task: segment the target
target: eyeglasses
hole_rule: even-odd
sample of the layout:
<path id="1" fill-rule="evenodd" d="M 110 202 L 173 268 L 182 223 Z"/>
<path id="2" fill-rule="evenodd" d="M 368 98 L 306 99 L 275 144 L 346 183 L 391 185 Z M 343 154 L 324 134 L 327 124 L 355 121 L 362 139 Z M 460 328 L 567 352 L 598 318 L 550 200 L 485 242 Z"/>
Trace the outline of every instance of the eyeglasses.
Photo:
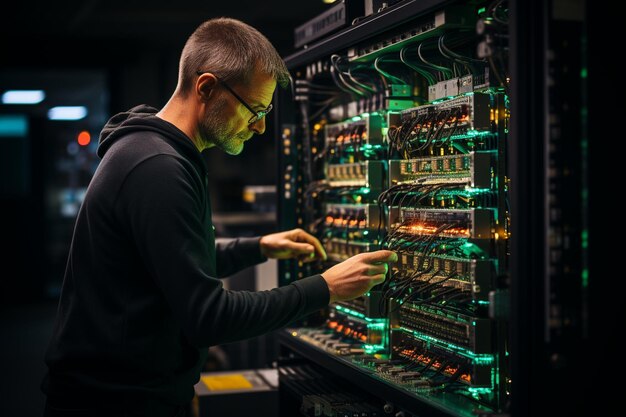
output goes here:
<path id="1" fill-rule="evenodd" d="M 252 124 L 262 119 L 272 110 L 273 106 L 270 102 L 269 106 L 266 109 L 258 111 L 255 110 L 233 90 L 226 82 L 222 80 L 214 74 L 213 74 L 220 84 L 222 84 L 226 90 L 230 92 L 244 107 L 250 111 L 254 115 L 248 120 L 248 124 Z M 195 73 L 199 76 L 208 72 L 209 71 L 198 71 Z"/>

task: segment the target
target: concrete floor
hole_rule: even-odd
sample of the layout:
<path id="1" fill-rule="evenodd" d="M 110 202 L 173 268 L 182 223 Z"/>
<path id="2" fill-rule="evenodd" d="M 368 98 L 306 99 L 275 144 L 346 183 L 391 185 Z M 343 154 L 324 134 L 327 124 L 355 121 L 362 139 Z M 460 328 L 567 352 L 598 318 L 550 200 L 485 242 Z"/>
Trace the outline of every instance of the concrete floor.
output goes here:
<path id="1" fill-rule="evenodd" d="M 6 307 L 0 308 L 0 417 L 38 417 L 42 416 L 45 398 L 39 387 L 46 369 L 43 359 L 51 333 L 57 306 L 57 300 Z"/>
<path id="2" fill-rule="evenodd" d="M 46 396 L 40 391 L 40 384 L 46 369 L 44 357 L 51 335 L 58 301 L 54 300 L 9 306 L 0 304 L 0 417 L 42 417 Z M 267 335 L 243 341 L 223 345 L 219 348 L 226 361 L 213 369 L 207 364 L 207 371 L 239 369 L 267 368 L 277 355 L 274 337 Z"/>

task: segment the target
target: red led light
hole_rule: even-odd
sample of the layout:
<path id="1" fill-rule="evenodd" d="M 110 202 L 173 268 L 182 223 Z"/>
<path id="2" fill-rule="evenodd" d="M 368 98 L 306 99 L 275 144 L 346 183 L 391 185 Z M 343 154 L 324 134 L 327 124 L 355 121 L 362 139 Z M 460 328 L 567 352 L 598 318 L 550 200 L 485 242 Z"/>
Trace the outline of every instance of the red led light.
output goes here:
<path id="1" fill-rule="evenodd" d="M 87 131 L 81 131 L 78 135 L 77 140 L 79 145 L 83 146 L 87 146 L 90 142 L 91 140 L 91 136 L 89 132 Z"/>

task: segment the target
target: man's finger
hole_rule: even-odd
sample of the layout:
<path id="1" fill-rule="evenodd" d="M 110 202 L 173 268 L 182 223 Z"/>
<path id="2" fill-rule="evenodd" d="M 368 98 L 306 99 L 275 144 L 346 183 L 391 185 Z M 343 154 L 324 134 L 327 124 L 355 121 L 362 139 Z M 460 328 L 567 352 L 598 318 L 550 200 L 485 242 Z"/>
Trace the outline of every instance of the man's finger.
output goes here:
<path id="1" fill-rule="evenodd" d="M 298 238 L 314 246 L 316 254 L 322 259 L 325 260 L 327 259 L 327 255 L 322 245 L 319 240 L 305 231 L 299 230 Z"/>
<path id="2" fill-rule="evenodd" d="M 372 252 L 368 252 L 363 255 L 366 259 L 372 263 L 389 262 L 395 262 L 399 259 L 395 252 L 387 250 L 379 250 Z"/>
<path id="3" fill-rule="evenodd" d="M 384 275 L 387 273 L 388 269 L 388 264 L 386 263 L 381 263 L 383 264 L 373 265 L 371 266 L 368 271 L 368 275 L 369 275 L 373 276 L 382 274 Z"/>
<path id="4" fill-rule="evenodd" d="M 305 263 L 309 263 L 314 261 L 320 257 L 316 256 L 316 252 L 311 252 L 311 253 L 303 255 L 299 255 L 298 258 L 301 262 Z"/>
<path id="5" fill-rule="evenodd" d="M 308 254 L 314 255 L 315 253 L 315 248 L 313 245 L 306 243 L 301 243 L 290 241 L 286 244 L 286 248 L 287 248 L 292 251 L 299 255 L 310 255 Z"/>
<path id="6" fill-rule="evenodd" d="M 380 274 L 372 277 L 373 286 L 378 285 L 384 282 L 386 278 L 386 274 Z"/>

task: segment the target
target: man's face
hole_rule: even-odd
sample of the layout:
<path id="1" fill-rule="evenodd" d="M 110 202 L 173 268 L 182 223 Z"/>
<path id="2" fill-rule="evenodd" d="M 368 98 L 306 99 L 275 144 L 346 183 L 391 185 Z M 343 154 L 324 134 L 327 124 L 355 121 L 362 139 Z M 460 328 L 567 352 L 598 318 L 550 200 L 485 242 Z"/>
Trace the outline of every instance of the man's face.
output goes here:
<path id="1" fill-rule="evenodd" d="M 247 123 L 254 114 L 248 109 L 226 88 L 219 82 L 213 104 L 199 123 L 199 132 L 202 139 L 207 143 L 218 147 L 231 155 L 236 155 L 242 152 L 245 141 L 249 140 L 254 134 L 262 134 L 265 130 L 265 117 L 251 124 Z M 253 110 L 258 111 L 266 109 L 270 104 L 276 85 L 275 79 L 263 74 L 257 73 L 252 79 L 249 86 L 238 84 L 230 86 Z"/>

